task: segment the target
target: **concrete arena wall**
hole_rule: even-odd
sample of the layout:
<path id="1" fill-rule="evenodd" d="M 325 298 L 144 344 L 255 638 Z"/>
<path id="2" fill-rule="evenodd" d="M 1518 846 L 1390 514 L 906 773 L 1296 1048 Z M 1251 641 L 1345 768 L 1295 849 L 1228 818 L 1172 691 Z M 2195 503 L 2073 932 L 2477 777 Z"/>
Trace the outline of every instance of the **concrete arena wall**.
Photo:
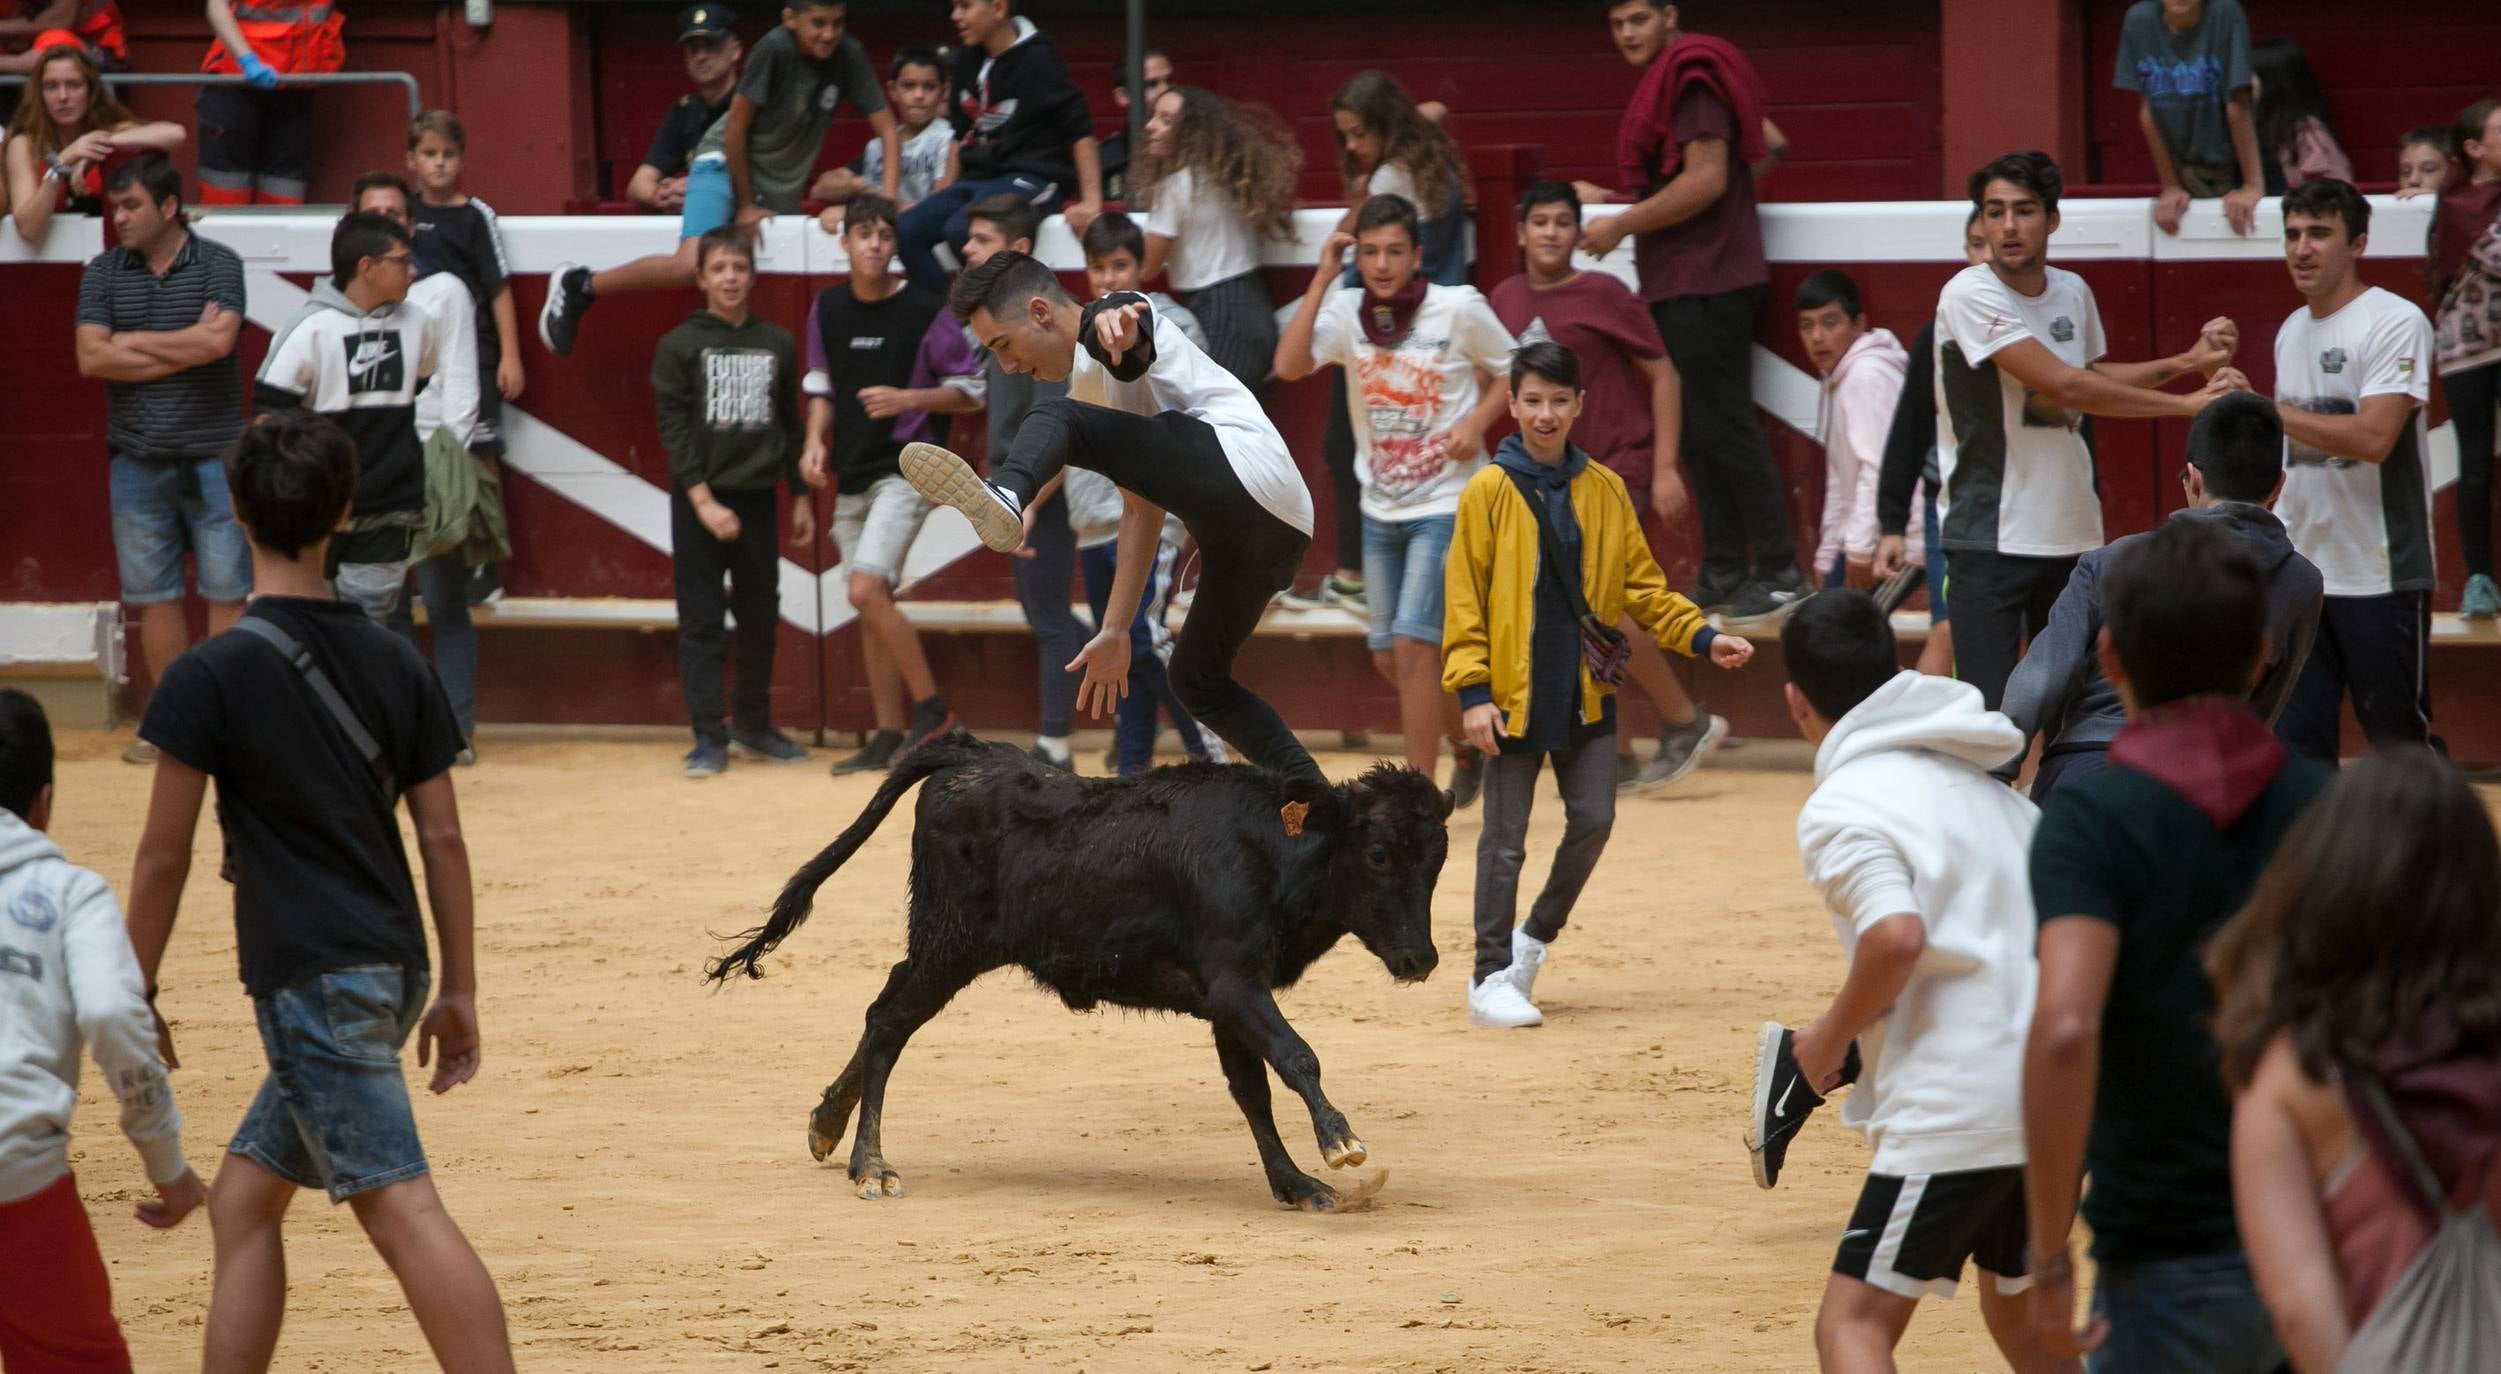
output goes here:
<path id="1" fill-rule="evenodd" d="M 657 445 L 647 374 L 652 342 L 698 303 L 692 291 L 603 300 L 573 357 L 559 362 L 525 339 L 529 389 L 511 414 L 510 502 L 517 550 L 504 575 L 514 597 L 564 598 L 581 611 L 561 624 L 487 624 L 480 711 L 485 721 L 662 722 L 682 720 L 671 631 L 603 598 L 662 603 L 670 596 L 665 458 Z M 40 253 L 0 234 L 0 370 L 16 400 L 0 412 L 0 531 L 0 601 L 93 603 L 116 596 L 105 481 L 102 389 L 77 377 L 69 348 L 79 263 L 102 247 L 98 224 L 64 220 Z M 1808 272 L 1843 265 L 1859 278 L 1872 319 L 1908 339 L 1955 268 L 1964 206 L 1936 201 L 1766 206 L 1773 281 L 1756 348 L 1756 395 L 1801 542 L 1811 549 L 1822 496 L 1822 454 L 1810 441 L 1818 396 L 1784 304 Z M 2116 357 L 2141 357 L 2182 347 L 2206 317 L 2230 313 L 2243 325 L 2243 365 L 2260 388 L 2271 387 L 2273 330 L 2298 301 L 2284 278 L 2273 201 L 2254 236 L 2234 238 L 2214 212 L 2195 215 L 2178 239 L 2157 235 L 2143 200 L 2069 201 L 2053 256 L 2093 283 Z M 809 549 L 785 549 L 775 714 L 800 729 L 857 730 L 869 720 L 857 634 L 823 533 Z M 1246 673 L 1302 728 L 1395 729 L 1395 703 L 1354 640 L 1266 635 L 1246 654 Z M 244 254 L 252 287 L 243 361 L 249 370 L 326 260 L 330 215 L 233 212 L 203 218 L 200 229 Z M 1027 634 L 931 633 L 931 658 L 950 697 L 976 728 L 1031 729 L 1037 666 Z M 606 264 L 672 246 L 674 222 L 658 218 L 505 218 L 523 321 L 534 319 L 550 271 L 566 260 Z M 2138 531 L 2178 505 L 2183 424 L 2102 424 L 2097 462 L 2109 534 Z M 760 259 L 759 309 L 797 330 L 813 295 L 847 271 L 838 243 L 806 220 L 786 217 L 769 225 Z M 943 513 L 932 520 L 910 560 L 911 599 L 993 602 L 1012 596 L 1008 559 L 979 549 L 961 519 Z M 1328 480 L 1319 455 L 1328 379 L 1270 388 L 1267 399 L 1318 496 L 1322 522 L 1306 571 L 1323 571 L 1333 549 Z M 2441 728 L 2474 757 L 2501 758 L 2501 723 L 2479 697 L 2480 656 L 2442 649 L 2434 683 Z M 2424 206 L 2379 201 L 2371 279 L 2418 299 Z M 1784 734 L 1775 666 L 1697 683 L 1707 701 L 1753 734 Z M 1280 303 L 1294 299 L 1335 210 L 1304 211 L 1301 243 L 1270 248 L 1270 284 Z M 1690 518 L 1649 532 L 1662 562 L 1680 586 L 1694 575 L 1697 534 Z M 2447 531 L 2455 452 L 2444 430 L 2434 440 L 2440 530 Z M 1064 272 L 1079 267 L 1074 241 L 1056 219 L 1046 227 L 1041 253 Z M 2463 573 L 2444 547 L 2440 606 L 2453 607 Z M 1516 259 L 1488 243 L 1478 279 L 1498 279 Z M 980 448 L 978 416 L 956 426 L 959 447 Z M 1592 268 L 1629 275 L 1629 249 Z"/>

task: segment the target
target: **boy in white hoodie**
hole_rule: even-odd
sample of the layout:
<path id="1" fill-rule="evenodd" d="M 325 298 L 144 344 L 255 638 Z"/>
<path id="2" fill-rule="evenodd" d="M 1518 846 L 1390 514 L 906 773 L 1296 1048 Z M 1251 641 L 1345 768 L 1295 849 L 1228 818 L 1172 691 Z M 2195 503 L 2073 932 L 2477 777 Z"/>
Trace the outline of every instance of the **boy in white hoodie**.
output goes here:
<path id="1" fill-rule="evenodd" d="M 0 908 L 8 918 L 0 924 L 0 1369 L 126 1372 L 131 1361 L 112 1312 L 108 1276 L 68 1163 L 69 1124 L 75 1106 L 82 1045 L 88 1045 L 121 1107 L 121 1128 L 140 1154 L 158 1199 L 137 1206 L 137 1219 L 158 1229 L 176 1225 L 205 1199 L 205 1187 L 184 1161 L 178 1113 L 159 1057 L 154 1018 L 114 894 L 101 876 L 70 864 L 46 834 L 53 792 L 53 747 L 44 713 L 34 698 L 16 689 L 0 689 Z"/>
<path id="2" fill-rule="evenodd" d="M 1793 300 L 1802 345 L 1823 381 L 1818 436 L 1826 455 L 1826 491 L 1814 572 L 1823 585 L 1873 590 L 1878 581 L 1873 568 L 1878 541 L 1877 490 L 1891 421 L 1905 383 L 1908 353 L 1889 330 L 1869 328 L 1856 282 L 1844 272 L 1825 269 L 1804 280 Z"/>
<path id="3" fill-rule="evenodd" d="M 1798 842 L 1808 877 L 1823 894 L 1851 966 L 1842 988 L 1822 1017 L 1794 1032 L 1768 1022 L 1760 1039 L 1750 1140 L 1759 1184 L 1772 1186 L 1797 1125 L 1841 1081 L 1853 1046 L 1861 1062 L 1843 1120 L 1865 1132 L 1875 1151 L 1860 1199 L 1844 1231 L 1815 1328 L 1824 1370 L 1885 1370 L 1921 1296 L 1952 1297 L 1967 1258 L 1994 1280 L 1981 1285 L 1981 1312 L 2003 1355 L 2018 1372 L 2073 1368 L 2042 1356 L 2025 1331 L 2022 1291 L 2027 1285 L 2021 1073 L 2036 976 L 2026 863 L 2037 810 L 1987 772 L 2024 746 L 2021 734 L 1968 684 L 1901 670 L 1889 622 L 1869 596 L 1844 588 L 1809 597 L 1782 629 L 1788 711 L 1816 752 L 1816 789 L 1798 818 Z"/>

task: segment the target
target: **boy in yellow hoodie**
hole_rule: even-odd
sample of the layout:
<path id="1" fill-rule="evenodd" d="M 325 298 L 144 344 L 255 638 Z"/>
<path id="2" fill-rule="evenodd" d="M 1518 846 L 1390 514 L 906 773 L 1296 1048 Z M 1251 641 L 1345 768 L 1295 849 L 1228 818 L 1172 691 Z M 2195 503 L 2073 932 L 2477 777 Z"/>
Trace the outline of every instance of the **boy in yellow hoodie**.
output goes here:
<path id="1" fill-rule="evenodd" d="M 1608 840 L 1615 806 L 1613 678 L 1622 672 L 1620 650 L 1606 680 L 1591 671 L 1591 649 L 1602 655 L 1627 613 L 1665 649 L 1733 670 L 1752 656 L 1748 641 L 1711 630 L 1695 604 L 1667 588 L 1621 478 L 1568 442 L 1584 398 L 1578 359 L 1562 346 L 1541 341 L 1519 348 L 1511 365 L 1511 414 L 1521 427 L 1462 491 L 1447 567 L 1442 686 L 1460 700 L 1467 740 L 1487 755 L 1476 891 L 1477 956 L 1468 998 L 1472 1023 L 1495 1028 L 1536 1026 L 1543 1018 L 1530 999 L 1534 978 Z M 1524 841 L 1538 773 L 1549 755 L 1553 760 L 1568 821 L 1548 878 L 1525 926 L 1513 928 Z M 1577 589 L 1546 573 L 1548 566 L 1576 569 Z"/>

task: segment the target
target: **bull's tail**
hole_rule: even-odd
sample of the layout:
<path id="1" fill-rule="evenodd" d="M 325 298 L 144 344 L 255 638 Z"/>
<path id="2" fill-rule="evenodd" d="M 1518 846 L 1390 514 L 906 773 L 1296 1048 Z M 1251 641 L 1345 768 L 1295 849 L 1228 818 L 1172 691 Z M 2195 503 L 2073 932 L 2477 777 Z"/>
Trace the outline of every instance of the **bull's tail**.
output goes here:
<path id="1" fill-rule="evenodd" d="M 895 765 L 860 816 L 844 831 L 790 877 L 763 926 L 741 933 L 739 947 L 706 966 L 706 978 L 717 983 L 740 971 L 752 978 L 762 977 L 759 961 L 799 927 L 811 912 L 814 896 L 822 884 L 865 844 L 907 791 L 925 778 L 947 769 L 972 762 L 988 752 L 988 746 L 968 735 L 958 733 L 921 746 Z"/>

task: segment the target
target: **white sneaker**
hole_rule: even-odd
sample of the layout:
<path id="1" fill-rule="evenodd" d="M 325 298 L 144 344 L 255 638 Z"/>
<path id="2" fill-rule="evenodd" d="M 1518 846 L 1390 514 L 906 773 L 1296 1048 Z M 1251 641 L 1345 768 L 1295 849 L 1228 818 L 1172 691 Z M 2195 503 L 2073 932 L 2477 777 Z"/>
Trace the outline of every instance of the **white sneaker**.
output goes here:
<path id="1" fill-rule="evenodd" d="M 1024 541 L 1022 514 L 1016 500 L 1005 491 L 982 480 L 969 464 L 952 452 L 931 443 L 908 443 L 897 458 L 901 474 L 923 497 L 934 504 L 948 506 L 964 514 L 986 546 L 1000 552 L 1014 552 Z"/>
<path id="2" fill-rule="evenodd" d="M 1509 976 L 1497 975 L 1473 983 L 1469 991 L 1468 1002 L 1471 1024 L 1483 1028 L 1527 1028 L 1542 1025 L 1542 1015 Z"/>
<path id="3" fill-rule="evenodd" d="M 1549 944 L 1526 935 L 1524 926 L 1515 929 L 1512 935 L 1512 961 L 1509 970 L 1513 982 L 1524 999 L 1532 998 L 1534 983 L 1542 966 L 1548 956 Z"/>

